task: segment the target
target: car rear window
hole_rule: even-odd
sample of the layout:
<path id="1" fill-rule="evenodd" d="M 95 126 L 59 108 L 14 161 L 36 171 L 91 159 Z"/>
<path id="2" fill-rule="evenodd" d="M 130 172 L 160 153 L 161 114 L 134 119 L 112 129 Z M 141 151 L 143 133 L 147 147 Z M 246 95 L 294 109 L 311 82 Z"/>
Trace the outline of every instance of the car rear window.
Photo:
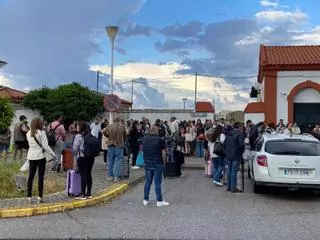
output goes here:
<path id="1" fill-rule="evenodd" d="M 266 152 L 275 155 L 286 155 L 305 156 L 320 156 L 320 143 L 318 142 L 307 141 L 297 140 L 272 140 L 274 141 L 270 141 L 266 142 L 265 149 Z"/>

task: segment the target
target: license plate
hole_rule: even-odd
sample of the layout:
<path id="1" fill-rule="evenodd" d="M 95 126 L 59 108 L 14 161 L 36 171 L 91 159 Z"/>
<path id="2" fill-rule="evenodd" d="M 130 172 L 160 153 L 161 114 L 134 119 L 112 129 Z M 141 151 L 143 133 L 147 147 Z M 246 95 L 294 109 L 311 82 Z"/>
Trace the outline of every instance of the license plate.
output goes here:
<path id="1" fill-rule="evenodd" d="M 291 176 L 310 176 L 312 172 L 311 170 L 307 169 L 284 169 L 284 175 Z"/>

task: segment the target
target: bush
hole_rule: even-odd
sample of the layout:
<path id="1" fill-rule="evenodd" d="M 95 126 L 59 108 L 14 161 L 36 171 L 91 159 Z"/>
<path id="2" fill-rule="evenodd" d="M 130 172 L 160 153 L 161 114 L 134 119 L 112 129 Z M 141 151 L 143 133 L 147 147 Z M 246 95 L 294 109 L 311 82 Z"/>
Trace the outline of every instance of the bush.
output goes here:
<path id="1" fill-rule="evenodd" d="M 26 197 L 26 191 L 18 191 L 15 184 L 15 176 L 18 174 L 22 174 L 19 170 L 21 166 L 18 162 L 0 162 L 0 199 L 8 198 L 21 197 Z M 65 184 L 66 174 L 59 174 L 53 173 L 55 174 L 46 173 L 45 177 L 44 188 L 44 195 L 60 192 L 65 189 Z M 37 181 L 37 176 L 35 176 L 33 188 L 33 196 L 37 196 L 38 192 Z M 27 177 L 28 173 L 23 173 Z"/>
<path id="2" fill-rule="evenodd" d="M 12 106 L 10 104 L 7 98 L 0 97 L 0 129 L 7 129 L 11 124 L 12 120 L 14 116 L 14 110 Z"/>

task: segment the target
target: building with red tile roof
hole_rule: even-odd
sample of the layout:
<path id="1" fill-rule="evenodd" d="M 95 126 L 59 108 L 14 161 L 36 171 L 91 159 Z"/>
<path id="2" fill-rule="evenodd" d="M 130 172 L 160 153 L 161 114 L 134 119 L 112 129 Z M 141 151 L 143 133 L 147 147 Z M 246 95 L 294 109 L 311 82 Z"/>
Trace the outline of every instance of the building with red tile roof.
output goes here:
<path id="1" fill-rule="evenodd" d="M 0 86 L 0 97 L 3 97 L 9 99 L 10 102 L 15 103 L 21 103 L 26 93 L 18 90 L 14 89 L 8 87 Z"/>
<path id="2" fill-rule="evenodd" d="M 248 104 L 245 109 L 245 120 L 252 120 L 253 122 L 264 121 L 271 123 L 276 123 L 282 118 L 285 123 L 296 122 L 301 126 L 305 126 L 309 124 L 314 124 L 320 121 L 320 111 L 316 110 L 320 108 L 320 45 L 306 46 L 269 46 L 261 45 L 260 50 L 258 76 L 257 80 L 261 85 L 261 98 L 259 102 L 253 102 Z"/>

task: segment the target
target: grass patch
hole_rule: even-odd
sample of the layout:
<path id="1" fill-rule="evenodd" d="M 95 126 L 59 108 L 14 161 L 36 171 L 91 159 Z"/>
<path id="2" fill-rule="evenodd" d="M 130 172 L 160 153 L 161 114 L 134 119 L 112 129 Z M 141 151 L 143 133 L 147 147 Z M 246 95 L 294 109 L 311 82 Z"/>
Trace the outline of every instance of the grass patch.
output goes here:
<path id="1" fill-rule="evenodd" d="M 18 191 L 16 187 L 15 178 L 16 174 L 23 174 L 28 179 L 28 173 L 22 173 L 19 171 L 21 164 L 17 162 L 9 161 L 11 162 L 0 162 L 0 199 L 9 198 L 22 197 L 26 197 L 26 191 Z M 66 177 L 66 173 L 50 173 L 48 167 L 45 175 L 44 188 L 44 195 L 60 192 L 64 190 L 65 188 Z M 33 191 L 33 196 L 37 196 L 38 192 L 38 188 L 37 173 L 34 180 Z"/>

